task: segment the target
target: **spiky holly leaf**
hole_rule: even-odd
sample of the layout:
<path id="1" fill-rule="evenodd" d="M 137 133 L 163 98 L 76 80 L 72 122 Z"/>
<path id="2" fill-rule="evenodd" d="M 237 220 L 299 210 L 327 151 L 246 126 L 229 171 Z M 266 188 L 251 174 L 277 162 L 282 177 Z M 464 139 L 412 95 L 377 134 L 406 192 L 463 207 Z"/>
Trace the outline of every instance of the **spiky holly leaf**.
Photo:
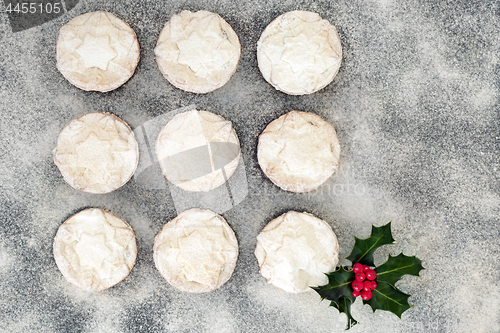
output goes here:
<path id="1" fill-rule="evenodd" d="M 342 297 L 339 301 L 338 306 L 336 303 L 332 302 L 331 301 L 330 306 L 332 306 L 338 309 L 340 314 L 341 313 L 345 313 L 347 316 L 348 321 L 347 323 L 346 330 L 350 329 L 350 328 L 359 323 L 352 317 L 351 312 L 351 306 L 353 302 L 350 298 L 346 297 Z"/>
<path id="2" fill-rule="evenodd" d="M 423 269 L 422 263 L 420 259 L 416 258 L 416 256 L 406 256 L 402 253 L 394 257 L 389 255 L 389 259 L 383 264 L 375 268 L 377 275 L 377 283 L 382 281 L 387 283 L 394 287 L 397 281 L 404 275 L 410 275 L 419 276 L 419 272 Z"/>
<path id="3" fill-rule="evenodd" d="M 390 226 L 392 222 L 390 222 L 384 226 L 378 227 L 372 226 L 372 231 L 370 237 L 364 239 L 360 239 L 355 236 L 355 244 L 351 253 L 346 259 L 350 260 L 353 264 L 358 262 L 362 264 L 370 266 L 374 266 L 374 261 L 373 254 L 376 249 L 383 245 L 390 244 L 394 243 L 395 240 L 393 239 Z"/>
<path id="4" fill-rule="evenodd" d="M 377 280 L 377 287 L 372 292 L 372 298 L 367 301 L 363 301 L 364 304 L 369 304 L 373 311 L 378 310 L 382 310 L 389 311 L 395 314 L 400 318 L 401 318 L 402 313 L 409 309 L 411 307 L 408 301 L 409 295 L 402 292 L 397 289 L 386 282 Z"/>
<path id="5" fill-rule="evenodd" d="M 328 277 L 328 284 L 323 286 L 316 287 L 312 287 L 321 297 L 323 299 L 331 300 L 330 305 L 336 308 L 341 313 L 346 313 L 348 320 L 347 329 L 357 324 L 357 322 L 351 315 L 350 311 L 351 305 L 355 300 L 355 299 L 352 295 L 353 290 L 351 284 L 354 279 L 354 273 L 349 270 L 345 270 L 342 266 L 332 273 L 326 274 Z"/>
<path id="6" fill-rule="evenodd" d="M 402 313 L 411 307 L 407 300 L 410 296 L 396 289 L 395 284 L 402 276 L 408 274 L 417 276 L 422 269 L 421 260 L 414 256 L 410 257 L 401 254 L 395 257 L 389 256 L 389 259 L 383 264 L 375 269 L 377 276 L 376 280 L 377 284 L 376 289 L 372 291 L 372 298 L 364 303 L 370 305 L 373 311 L 378 310 L 383 310 L 392 312 L 401 318 Z M 352 295 L 353 290 L 351 284 L 355 277 L 353 272 L 342 267 L 334 272 L 327 274 L 329 281 L 327 285 L 313 288 L 323 299 L 327 299 L 331 301 L 330 305 L 338 309 L 340 313 L 346 313 L 349 321 L 346 330 L 358 323 L 351 315 L 350 312 L 351 306 L 355 299 Z M 355 263 L 360 263 L 365 265 L 374 266 L 373 255 L 374 251 L 379 247 L 383 245 L 394 243 L 391 232 L 389 223 L 381 227 L 372 227 L 372 232 L 369 238 L 365 239 L 359 239 L 355 237 L 355 244 L 351 254 L 346 258 Z"/>
<path id="7" fill-rule="evenodd" d="M 342 266 L 333 272 L 326 274 L 328 278 L 328 284 L 322 286 L 314 287 L 310 287 L 313 289 L 320 295 L 322 299 L 326 299 L 338 304 L 340 297 L 347 297 L 354 301 L 354 297 L 351 296 L 353 291 L 351 283 L 354 279 L 354 273 L 350 270 L 345 270 Z"/>

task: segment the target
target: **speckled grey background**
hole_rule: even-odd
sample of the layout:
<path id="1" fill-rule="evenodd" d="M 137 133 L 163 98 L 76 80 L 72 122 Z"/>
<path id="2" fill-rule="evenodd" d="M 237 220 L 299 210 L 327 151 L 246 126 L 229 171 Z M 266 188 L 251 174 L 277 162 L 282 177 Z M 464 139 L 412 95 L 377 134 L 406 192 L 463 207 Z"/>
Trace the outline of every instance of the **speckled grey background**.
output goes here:
<path id="1" fill-rule="evenodd" d="M 371 224 L 380 225 L 393 220 L 393 234 L 398 244 L 384 247 L 377 252 L 377 264 L 384 261 L 388 252 L 419 256 L 427 269 L 419 277 L 406 276 L 397 284 L 400 289 L 413 295 L 409 302 L 415 305 L 399 319 L 389 312 L 372 312 L 358 300 L 351 311 L 360 322 L 351 332 L 500 332 L 499 167 L 499 110 L 500 4 L 496 1 L 373 0 L 303 1 L 123 1 L 81 1 L 73 10 L 55 20 L 28 30 L 12 34 L 5 12 L 0 14 L 0 220 L 0 332 L 341 332 L 347 319 L 312 292 L 298 295 L 289 295 L 267 284 L 259 274 L 254 252 L 258 232 L 269 220 L 290 209 L 310 212 L 330 223 L 339 239 L 342 257 L 348 255 L 354 242 L 353 235 L 364 238 L 369 234 Z M 221 288 L 209 294 L 195 295 L 175 291 L 156 271 L 152 258 L 153 239 L 164 223 L 176 216 L 169 190 L 150 190 L 133 181 L 117 191 L 103 196 L 79 193 L 66 184 L 51 158 L 59 131 L 72 118 L 93 110 L 113 112 L 135 128 L 161 114 L 193 103 L 202 109 L 217 113 L 233 122 L 242 144 L 249 195 L 237 206 L 223 214 L 237 234 L 241 252 L 233 277 Z M 319 92 L 308 96 L 288 96 L 275 90 L 263 80 L 256 63 L 256 43 L 264 27 L 280 13 L 296 9 L 315 11 L 338 27 L 344 53 L 342 66 L 334 82 Z M 180 91 L 164 80 L 156 66 L 153 50 L 160 30 L 170 16 L 184 9 L 217 11 L 234 28 L 242 43 L 242 56 L 237 72 L 225 87 L 203 96 Z M 90 294 L 78 290 L 63 279 L 52 256 L 52 240 L 60 224 L 73 213 L 91 205 L 111 210 L 133 225 L 138 243 L 138 260 L 129 277 L 108 291 Z M 96 10 L 108 10 L 129 23 L 136 33 L 141 47 L 141 59 L 134 76 L 123 87 L 108 93 L 84 92 L 69 84 L 55 68 L 55 45 L 59 27 L 77 15 Z M 315 112 L 336 127 L 342 148 L 340 170 L 323 188 L 310 194 L 285 193 L 272 185 L 259 168 L 256 159 L 257 138 L 268 122 L 292 109 Z"/>

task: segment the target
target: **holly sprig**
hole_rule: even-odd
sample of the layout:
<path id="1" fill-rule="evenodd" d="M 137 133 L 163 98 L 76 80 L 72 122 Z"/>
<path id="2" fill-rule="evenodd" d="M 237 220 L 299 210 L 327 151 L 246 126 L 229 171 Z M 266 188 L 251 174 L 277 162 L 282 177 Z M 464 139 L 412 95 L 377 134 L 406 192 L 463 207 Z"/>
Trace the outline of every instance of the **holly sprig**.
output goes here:
<path id="1" fill-rule="evenodd" d="M 408 302 L 409 295 L 402 292 L 395 287 L 396 282 L 404 275 L 411 275 L 418 276 L 423 267 L 420 259 L 415 256 L 406 256 L 402 253 L 396 256 L 389 255 L 388 261 L 374 268 L 376 275 L 376 288 L 370 291 L 370 299 L 363 299 L 363 303 L 370 305 L 373 311 L 380 310 L 389 311 L 401 318 L 402 313 L 412 307 Z M 357 277 L 351 266 L 340 266 L 336 271 L 326 274 L 328 278 L 328 284 L 317 287 L 312 287 L 322 298 L 330 301 L 330 306 L 334 307 L 341 313 L 346 313 L 348 321 L 346 331 L 358 323 L 351 315 L 351 306 L 354 302 L 356 293 L 353 288 L 352 283 Z M 381 227 L 372 226 L 371 236 L 363 240 L 355 237 L 355 243 L 350 255 L 346 258 L 354 264 L 358 263 L 366 267 L 375 267 L 373 255 L 376 249 L 382 246 L 395 243 L 391 231 L 391 222 Z"/>

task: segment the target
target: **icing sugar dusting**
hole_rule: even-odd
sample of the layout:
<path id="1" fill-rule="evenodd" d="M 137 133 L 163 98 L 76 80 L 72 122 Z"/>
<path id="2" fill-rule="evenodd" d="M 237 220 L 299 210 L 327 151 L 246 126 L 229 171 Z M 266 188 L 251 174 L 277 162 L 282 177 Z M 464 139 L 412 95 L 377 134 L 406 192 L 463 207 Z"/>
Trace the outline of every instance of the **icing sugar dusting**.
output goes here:
<path id="1" fill-rule="evenodd" d="M 4 13 L 0 15 L 0 169 L 0 259 L 4 259 L 0 265 L 0 328 L 7 332 L 256 332 L 342 332 L 347 319 L 312 292 L 292 296 L 270 285 L 259 274 L 255 256 L 256 236 L 268 221 L 290 210 L 306 211 L 330 223 L 339 240 L 340 258 L 347 256 L 354 242 L 353 236 L 368 237 L 371 224 L 381 225 L 392 220 L 393 234 L 398 244 L 384 247 L 376 253 L 376 263 L 382 263 L 388 254 L 418 255 L 426 269 L 419 278 L 406 276 L 398 284 L 399 289 L 411 294 L 410 303 L 415 305 L 399 319 L 391 313 L 373 312 L 357 300 L 353 306 L 353 315 L 361 322 L 349 332 L 471 332 L 499 332 L 500 255 L 498 251 L 500 204 L 498 181 L 499 160 L 498 71 L 500 48 L 497 3 L 480 1 L 427 2 L 365 1 L 273 2 L 257 1 L 244 3 L 204 0 L 195 4 L 173 0 L 167 7 L 158 1 L 80 2 L 70 13 L 36 28 L 13 34 Z M 165 223 L 177 215 L 171 193 L 167 188 L 149 189 L 132 180 L 117 191 L 100 196 L 75 191 L 65 183 L 51 157 L 60 130 L 73 118 L 96 109 L 116 114 L 134 129 L 162 114 L 195 103 L 200 109 L 216 113 L 233 124 L 240 141 L 249 194 L 236 206 L 221 213 L 236 233 L 240 254 L 233 276 L 223 287 L 205 295 L 189 295 L 173 290 L 157 271 L 152 258 L 153 238 Z M 319 92 L 304 96 L 289 96 L 277 91 L 263 79 L 256 62 L 257 42 L 264 28 L 279 14 L 297 9 L 314 11 L 337 27 L 343 48 L 342 67 L 333 82 Z M 194 95 L 173 87 L 163 78 L 157 67 L 153 50 L 163 25 L 174 13 L 202 8 L 219 14 L 233 27 L 243 45 L 240 63 L 229 84 L 207 95 Z M 55 46 L 59 28 L 73 17 L 96 9 L 114 12 L 135 30 L 143 53 L 136 73 L 125 86 L 107 94 L 86 93 L 70 85 L 55 68 Z M 52 255 L 52 242 L 59 225 L 77 211 L 91 206 L 113 211 L 130 224 L 137 236 L 138 259 L 128 278 L 101 294 L 77 290 L 60 275 Z M 268 123 L 293 109 L 313 112 L 335 127 L 341 146 L 340 167 L 330 180 L 316 191 L 305 194 L 285 193 L 270 182 L 260 170 L 256 157 L 257 138 Z M 447 275 L 442 272 L 459 270 L 459 274 Z"/>

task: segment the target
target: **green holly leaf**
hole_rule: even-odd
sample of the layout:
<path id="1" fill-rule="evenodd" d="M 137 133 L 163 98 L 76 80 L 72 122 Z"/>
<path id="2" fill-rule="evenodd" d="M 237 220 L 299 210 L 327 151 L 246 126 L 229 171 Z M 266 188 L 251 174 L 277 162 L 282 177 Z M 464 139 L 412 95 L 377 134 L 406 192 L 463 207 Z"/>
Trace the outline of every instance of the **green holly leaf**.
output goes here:
<path id="1" fill-rule="evenodd" d="M 364 304 L 369 304 L 373 311 L 378 310 L 382 310 L 389 311 L 395 314 L 400 318 L 401 318 L 402 313 L 409 309 L 411 307 L 408 301 L 409 295 L 402 292 L 398 290 L 386 282 L 377 280 L 377 285 L 376 289 L 372 291 L 372 298 L 367 301 L 363 301 Z"/>
<path id="2" fill-rule="evenodd" d="M 362 264 L 370 266 L 374 266 L 374 261 L 373 254 L 376 249 L 383 245 L 390 244 L 394 243 L 395 241 L 392 236 L 390 225 L 391 225 L 391 221 L 389 223 L 383 226 L 379 227 L 372 226 L 372 231 L 370 237 L 364 239 L 360 239 L 355 236 L 355 244 L 350 255 L 346 259 L 350 260 L 353 264 L 358 262 Z"/>
<path id="3" fill-rule="evenodd" d="M 326 274 L 329 281 L 327 285 L 316 287 L 312 287 L 321 297 L 322 299 L 326 299 L 330 301 L 330 306 L 335 307 L 341 313 L 346 313 L 348 320 L 347 329 L 357 324 L 357 322 L 351 315 L 350 311 L 351 305 L 355 300 L 355 299 L 352 295 L 353 290 L 351 284 L 354 279 L 354 273 L 349 270 L 345 270 L 342 266 L 332 273 Z"/>
<path id="4" fill-rule="evenodd" d="M 395 314 L 400 318 L 402 314 L 411 307 L 408 301 L 409 295 L 402 292 L 395 288 L 395 284 L 405 274 L 419 276 L 419 272 L 423 269 L 420 258 L 406 256 L 401 253 L 397 257 L 390 256 L 386 262 L 375 269 L 377 276 L 375 280 L 377 287 L 372 292 L 372 298 L 362 303 L 370 305 L 373 311 L 380 310 L 389 311 Z M 330 305 L 338 309 L 340 313 L 346 313 L 348 319 L 347 330 L 358 323 L 351 315 L 351 306 L 356 299 L 352 296 L 353 290 L 351 284 L 355 278 L 355 274 L 350 270 L 341 267 L 334 272 L 327 274 L 329 283 L 327 285 L 313 288 L 322 298 L 330 301 Z M 360 239 L 355 236 L 355 244 L 351 253 L 346 259 L 351 260 L 352 263 L 360 263 L 365 265 L 374 266 L 373 254 L 377 248 L 383 245 L 395 243 L 390 228 L 391 222 L 381 227 L 372 227 L 372 231 L 370 237 L 366 239 Z"/>
<path id="5" fill-rule="evenodd" d="M 394 287 L 397 281 L 404 275 L 410 275 L 419 276 L 419 272 L 423 269 L 422 263 L 420 259 L 416 258 L 416 256 L 406 256 L 402 253 L 394 257 L 389 255 L 389 259 L 383 264 L 375 268 L 377 275 L 376 282 L 385 282 L 389 284 Z"/>
<path id="6" fill-rule="evenodd" d="M 337 303 L 331 302 L 330 305 L 338 309 L 340 314 L 341 313 L 345 313 L 347 316 L 348 321 L 347 323 L 346 330 L 350 329 L 350 328 L 359 323 L 352 317 L 351 312 L 351 306 L 353 302 L 351 298 L 345 297 L 340 298 L 338 305 Z"/>
<path id="7" fill-rule="evenodd" d="M 354 302 L 354 298 L 352 295 L 353 290 L 351 284 L 354 279 L 354 273 L 350 270 L 346 270 L 341 266 L 340 268 L 333 272 L 326 274 L 328 278 L 329 283 L 323 286 L 314 287 L 310 287 L 313 289 L 320 295 L 322 299 L 326 299 L 338 304 L 339 300 L 343 297 L 351 298 L 352 302 Z"/>

